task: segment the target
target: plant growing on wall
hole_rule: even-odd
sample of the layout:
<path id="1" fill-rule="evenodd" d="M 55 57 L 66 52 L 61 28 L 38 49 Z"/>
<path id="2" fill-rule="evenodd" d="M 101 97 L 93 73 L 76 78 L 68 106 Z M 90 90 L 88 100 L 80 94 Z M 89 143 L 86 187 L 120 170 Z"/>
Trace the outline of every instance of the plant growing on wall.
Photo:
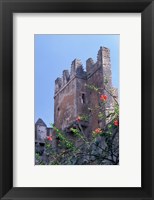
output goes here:
<path id="1" fill-rule="evenodd" d="M 109 81 L 105 80 L 104 83 L 104 88 L 99 88 L 94 85 L 86 85 L 87 89 L 93 92 L 97 93 L 99 102 L 97 106 L 89 107 L 90 113 L 77 116 L 76 121 L 72 125 L 69 130 L 74 137 L 74 139 L 70 139 L 65 131 L 60 130 L 52 124 L 51 125 L 54 131 L 55 137 L 58 142 L 58 148 L 53 147 L 52 142 L 53 138 L 50 136 L 46 138 L 45 143 L 44 158 L 42 155 L 42 160 L 37 153 L 36 157 L 36 161 L 40 164 L 57 165 L 115 165 L 119 164 L 119 105 L 116 97 L 114 93 L 113 89 L 108 89 L 107 85 Z M 88 136 L 85 133 L 85 131 L 82 126 L 82 122 L 88 122 L 91 117 L 97 113 L 97 119 L 105 125 L 100 125 L 94 130 L 92 130 Z M 110 96 L 114 99 L 114 105 L 110 108 L 106 108 L 106 104 L 108 103 L 108 97 Z M 102 90 L 104 92 L 102 95 Z"/>

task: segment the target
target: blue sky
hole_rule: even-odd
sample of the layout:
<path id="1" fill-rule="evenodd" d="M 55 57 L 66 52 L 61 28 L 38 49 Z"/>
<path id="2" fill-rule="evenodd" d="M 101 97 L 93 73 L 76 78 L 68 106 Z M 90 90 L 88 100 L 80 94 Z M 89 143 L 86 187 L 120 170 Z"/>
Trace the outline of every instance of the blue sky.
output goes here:
<path id="1" fill-rule="evenodd" d="M 84 67 L 85 67 L 86 60 L 91 57 L 95 62 L 97 57 L 97 53 L 100 47 L 100 46 L 104 46 L 110 49 L 111 55 L 110 54 L 111 59 L 112 73 L 112 80 L 113 86 L 119 88 L 119 49 L 120 35 L 58 35 L 36 34 L 34 38 L 34 43 L 35 75 L 35 123 L 38 118 L 42 118 L 48 127 L 52 121 L 54 123 L 54 87 L 55 79 L 62 76 L 62 70 L 66 69 L 70 70 L 71 62 L 76 58 L 80 58 Z"/>

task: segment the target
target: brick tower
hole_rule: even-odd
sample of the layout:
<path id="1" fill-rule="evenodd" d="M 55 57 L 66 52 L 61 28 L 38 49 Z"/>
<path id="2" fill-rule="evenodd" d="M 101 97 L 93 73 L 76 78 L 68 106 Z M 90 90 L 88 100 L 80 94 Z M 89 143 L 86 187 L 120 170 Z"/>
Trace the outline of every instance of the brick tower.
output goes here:
<path id="1" fill-rule="evenodd" d="M 76 59 L 72 62 L 71 67 L 70 74 L 68 70 L 64 70 L 61 78 L 58 77 L 55 81 L 54 109 L 54 122 L 56 127 L 60 129 L 64 130 L 71 127 L 71 126 L 78 116 L 85 114 L 90 114 L 91 110 L 88 108 L 94 108 L 99 105 L 100 99 L 100 95 L 96 92 L 94 92 L 88 89 L 87 85 L 93 85 L 96 87 L 100 88 L 101 94 L 106 94 L 108 97 L 108 101 L 104 106 L 104 110 L 112 109 L 113 105 L 113 99 L 108 92 L 112 89 L 112 78 L 110 56 L 110 50 L 105 47 L 100 47 L 97 57 L 97 61 L 95 63 L 90 57 L 86 62 L 86 71 L 84 71 L 82 64 L 80 60 Z M 87 134 L 96 128 L 105 126 L 106 120 L 98 121 L 98 112 L 95 112 L 90 118 L 87 123 L 83 123 L 83 127 L 87 130 Z M 104 84 L 106 81 L 106 90 L 104 90 Z"/>

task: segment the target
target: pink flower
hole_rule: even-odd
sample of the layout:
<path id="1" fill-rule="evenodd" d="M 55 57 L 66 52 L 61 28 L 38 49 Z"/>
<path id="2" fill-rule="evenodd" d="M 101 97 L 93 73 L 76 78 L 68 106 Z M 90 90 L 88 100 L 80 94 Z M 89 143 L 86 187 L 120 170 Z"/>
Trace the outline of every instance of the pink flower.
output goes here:
<path id="1" fill-rule="evenodd" d="M 100 98 L 100 100 L 105 101 L 106 101 L 108 97 L 106 96 L 108 95 L 101 95 Z"/>
<path id="2" fill-rule="evenodd" d="M 97 134 L 103 133 L 102 132 L 101 128 L 97 128 L 97 130 L 96 128 L 94 132 Z"/>
<path id="3" fill-rule="evenodd" d="M 77 122 L 80 122 L 81 121 L 81 117 L 79 115 L 76 119 Z"/>
<path id="4" fill-rule="evenodd" d="M 119 126 L 119 121 L 117 120 L 115 120 L 114 123 L 115 126 Z"/>
<path id="5" fill-rule="evenodd" d="M 52 141 L 52 137 L 51 136 L 47 136 L 47 140 Z"/>

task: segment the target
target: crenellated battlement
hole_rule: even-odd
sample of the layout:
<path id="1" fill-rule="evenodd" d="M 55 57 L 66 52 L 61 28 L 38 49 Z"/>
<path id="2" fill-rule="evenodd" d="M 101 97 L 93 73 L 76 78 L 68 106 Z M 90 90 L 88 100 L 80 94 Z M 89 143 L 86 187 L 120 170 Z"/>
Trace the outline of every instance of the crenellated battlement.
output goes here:
<path id="1" fill-rule="evenodd" d="M 67 84 L 70 79 L 70 75 L 68 70 L 63 70 L 62 81 L 62 87 Z"/>
<path id="2" fill-rule="evenodd" d="M 87 73 L 89 73 L 93 70 L 95 62 L 94 64 L 94 62 L 92 58 L 90 58 L 86 60 L 86 69 Z"/>
<path id="3" fill-rule="evenodd" d="M 88 58 L 86 61 L 86 72 L 84 69 L 82 63 L 80 59 L 74 59 L 71 64 L 71 68 L 69 73 L 69 70 L 63 70 L 62 77 L 60 78 L 59 76 L 55 81 L 55 94 L 58 92 L 67 85 L 69 81 L 75 77 L 83 79 L 87 79 L 91 74 L 95 73 L 96 70 L 101 67 L 105 66 L 109 66 L 110 64 L 110 51 L 108 48 L 104 47 L 100 47 L 100 48 L 97 55 L 97 60 L 95 63 L 92 58 Z"/>
<path id="4" fill-rule="evenodd" d="M 55 81 L 55 93 L 57 93 L 60 89 L 62 86 L 62 78 L 58 77 Z"/>
<path id="5" fill-rule="evenodd" d="M 108 99 L 105 105 L 106 109 L 112 109 L 114 103 L 113 99 L 111 95 L 106 92 L 114 90 L 114 96 L 117 97 L 118 95 L 116 89 L 112 87 L 112 76 L 110 56 L 110 50 L 105 47 L 100 47 L 97 54 L 97 58 L 96 62 L 91 58 L 87 58 L 85 69 L 80 59 L 74 59 L 71 64 L 70 71 L 65 69 L 62 73 L 62 77 L 58 77 L 55 81 L 54 107 L 54 122 L 56 127 L 63 130 L 71 126 L 70 124 L 74 123 L 77 117 L 81 115 L 85 115 L 90 114 L 89 108 L 95 108 L 99 104 L 100 98 L 97 92 L 93 92 L 86 86 L 94 86 L 98 88 L 100 93 L 108 96 Z M 86 134 L 89 134 L 89 130 L 93 130 L 99 126 L 103 127 L 106 122 L 104 120 L 101 124 L 97 117 L 99 113 L 94 113 L 89 120 L 89 127 Z"/>
<path id="6" fill-rule="evenodd" d="M 63 88 L 64 88 L 64 86 L 68 84 L 68 82 L 76 76 L 77 77 L 82 79 L 86 79 L 86 73 L 83 68 L 83 66 L 81 62 L 81 60 L 77 59 L 75 59 L 72 61 L 70 73 L 69 74 L 69 70 L 63 70 L 62 77 L 60 78 L 59 76 L 55 81 L 55 94 Z"/>

